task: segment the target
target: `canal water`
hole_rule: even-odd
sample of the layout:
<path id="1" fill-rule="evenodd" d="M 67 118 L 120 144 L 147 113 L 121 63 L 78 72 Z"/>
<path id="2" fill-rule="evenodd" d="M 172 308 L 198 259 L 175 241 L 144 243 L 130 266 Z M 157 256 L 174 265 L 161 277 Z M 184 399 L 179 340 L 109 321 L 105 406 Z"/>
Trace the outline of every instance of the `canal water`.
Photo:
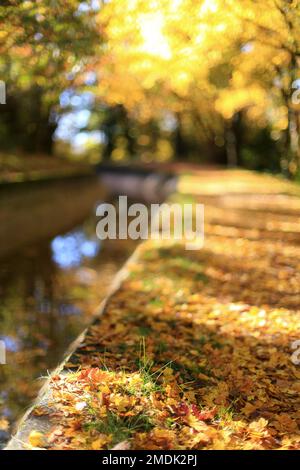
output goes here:
<path id="1" fill-rule="evenodd" d="M 49 236 L 42 230 L 40 239 L 36 239 L 37 221 L 32 219 L 32 227 L 35 237 L 34 242 L 24 244 L 0 259 L 0 339 L 6 343 L 6 365 L 0 365 L 0 447 L 4 446 L 13 431 L 17 421 L 21 417 L 37 394 L 49 372 L 61 362 L 64 353 L 70 344 L 91 321 L 101 301 L 105 296 L 113 277 L 135 248 L 136 242 L 128 240 L 115 240 L 100 242 L 96 237 L 95 231 L 96 225 L 95 206 L 103 197 L 103 193 L 95 191 L 91 194 L 91 184 L 98 186 L 98 182 L 86 180 L 80 183 L 80 191 L 72 193 L 72 202 L 76 209 L 81 205 L 81 212 L 76 219 L 70 207 L 61 213 L 61 230 L 59 223 L 59 210 L 65 208 L 66 198 L 71 196 L 64 194 L 63 181 L 60 188 L 56 188 L 54 203 L 46 205 L 43 214 L 48 210 Z M 83 204 L 85 186 L 90 199 Z M 47 199 L 47 189 L 43 188 L 43 200 Z M 61 198 L 61 204 L 56 197 L 59 189 Z M 55 234 L 51 225 L 51 220 L 55 221 Z M 19 237 L 14 233 L 14 246 Z M 39 204 L 38 198 L 34 196 L 35 203 Z"/>

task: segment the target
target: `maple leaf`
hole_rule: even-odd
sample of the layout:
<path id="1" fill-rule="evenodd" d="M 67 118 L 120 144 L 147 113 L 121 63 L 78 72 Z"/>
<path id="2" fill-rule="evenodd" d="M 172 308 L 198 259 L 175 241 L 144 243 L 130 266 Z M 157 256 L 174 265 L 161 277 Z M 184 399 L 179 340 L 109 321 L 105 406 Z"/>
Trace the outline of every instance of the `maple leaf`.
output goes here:
<path id="1" fill-rule="evenodd" d="M 88 369 L 83 369 L 79 374 L 77 378 L 80 382 L 82 380 L 87 381 L 91 381 L 95 383 L 100 383 L 107 379 L 107 374 L 102 370 L 98 368 L 86 368 Z"/>
<path id="2" fill-rule="evenodd" d="M 111 437 L 106 435 L 102 435 L 99 437 L 91 443 L 91 446 L 92 450 L 100 450 L 102 449 L 110 442 L 111 438 Z"/>

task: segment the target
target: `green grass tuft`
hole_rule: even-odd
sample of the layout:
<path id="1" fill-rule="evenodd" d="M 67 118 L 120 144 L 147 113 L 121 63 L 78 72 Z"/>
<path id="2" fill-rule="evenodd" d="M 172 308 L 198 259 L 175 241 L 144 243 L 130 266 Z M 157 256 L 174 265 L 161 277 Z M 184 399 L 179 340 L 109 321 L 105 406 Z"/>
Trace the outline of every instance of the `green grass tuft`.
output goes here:
<path id="1" fill-rule="evenodd" d="M 84 427 L 86 431 L 94 430 L 102 434 L 112 435 L 112 445 L 116 445 L 116 444 L 131 438 L 133 433 L 138 432 L 136 431 L 146 432 L 150 431 L 153 427 L 151 420 L 146 414 L 142 413 L 132 417 L 121 417 L 116 414 L 110 411 L 107 416 L 106 420 L 101 421 L 99 420 L 86 423 Z"/>

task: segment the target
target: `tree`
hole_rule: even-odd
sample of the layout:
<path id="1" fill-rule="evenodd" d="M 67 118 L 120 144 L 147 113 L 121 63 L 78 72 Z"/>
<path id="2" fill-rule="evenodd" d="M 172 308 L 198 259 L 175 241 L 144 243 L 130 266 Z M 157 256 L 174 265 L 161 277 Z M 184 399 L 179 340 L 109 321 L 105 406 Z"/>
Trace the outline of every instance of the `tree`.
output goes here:
<path id="1" fill-rule="evenodd" d="M 99 32 L 94 21 L 95 13 L 92 8 L 81 10 L 79 0 L 49 0 L 25 1 L 9 0 L 0 5 L 0 20 L 3 27 L 0 34 L 0 76 L 7 84 L 7 104 L 1 107 L 0 136 L 3 141 L 2 148 L 17 145 L 27 152 L 51 153 L 52 145 L 52 137 L 56 124 L 53 111 L 59 100 L 60 93 L 67 87 L 78 82 L 79 73 L 83 74 L 91 60 L 100 41 Z"/>
<path id="2" fill-rule="evenodd" d="M 291 101 L 292 85 L 300 76 L 297 68 L 299 59 L 300 21 L 299 1 L 267 0 L 263 3 L 255 0 L 166 0 L 160 1 L 132 0 L 124 2 L 113 0 L 105 3 L 97 17 L 105 38 L 105 48 L 98 65 L 101 76 L 99 95 L 111 105 L 123 104 L 129 112 L 143 120 L 160 117 L 167 111 L 172 111 L 175 116 L 191 115 L 196 122 L 204 140 L 222 139 L 227 142 L 228 155 L 234 164 L 239 160 L 239 144 L 237 133 L 242 121 L 257 125 L 257 129 L 270 128 L 274 139 L 279 139 L 284 146 L 282 154 L 282 165 L 294 172 L 299 168 L 299 111 Z"/>

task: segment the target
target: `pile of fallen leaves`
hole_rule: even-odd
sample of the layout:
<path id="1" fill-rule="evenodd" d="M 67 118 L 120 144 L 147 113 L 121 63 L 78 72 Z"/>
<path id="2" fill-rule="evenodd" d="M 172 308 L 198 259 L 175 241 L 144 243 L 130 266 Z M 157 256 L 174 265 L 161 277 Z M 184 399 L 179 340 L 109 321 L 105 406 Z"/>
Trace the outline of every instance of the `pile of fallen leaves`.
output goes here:
<path id="1" fill-rule="evenodd" d="M 47 436 L 33 430 L 28 440 L 32 446 L 55 449 L 300 449 L 300 367 L 291 361 L 291 343 L 300 338 L 300 246 L 299 199 L 284 194 L 274 198 L 263 194 L 211 195 L 195 196 L 195 201 L 204 202 L 206 209 L 205 245 L 202 250 L 189 252 L 181 245 L 171 246 L 149 241 L 142 245 L 138 261 L 131 264 L 129 276 L 107 304 L 104 314 L 89 329 L 83 342 L 70 359 L 61 374 L 52 378 L 47 406 L 37 406 L 33 413 L 37 416 L 48 416 L 53 426 Z M 226 182 L 229 188 L 232 174 L 228 173 Z M 217 187 L 215 174 L 212 183 Z"/>

